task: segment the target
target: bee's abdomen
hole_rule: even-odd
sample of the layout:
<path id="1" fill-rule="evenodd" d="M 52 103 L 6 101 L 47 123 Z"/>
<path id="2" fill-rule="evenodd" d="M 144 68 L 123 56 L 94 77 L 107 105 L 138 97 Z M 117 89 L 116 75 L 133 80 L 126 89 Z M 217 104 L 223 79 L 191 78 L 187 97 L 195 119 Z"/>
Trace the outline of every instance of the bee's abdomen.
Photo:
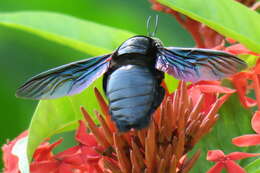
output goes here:
<path id="1" fill-rule="evenodd" d="M 146 127 L 149 123 L 151 115 L 161 102 L 163 98 L 164 94 L 164 90 L 160 87 L 159 83 L 151 71 L 147 68 L 143 66 L 131 65 L 127 65 L 117 69 L 108 77 L 106 89 L 106 94 L 109 101 L 109 105 L 110 113 L 117 126 L 120 131 L 127 131 L 132 128 L 139 129 Z"/>

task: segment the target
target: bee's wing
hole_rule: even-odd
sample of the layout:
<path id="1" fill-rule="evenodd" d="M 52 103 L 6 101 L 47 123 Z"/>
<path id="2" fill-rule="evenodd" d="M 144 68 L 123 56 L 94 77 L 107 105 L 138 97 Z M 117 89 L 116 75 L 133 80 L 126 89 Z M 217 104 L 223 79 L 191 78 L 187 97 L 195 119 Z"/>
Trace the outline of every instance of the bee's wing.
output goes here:
<path id="1" fill-rule="evenodd" d="M 170 47 L 166 48 L 159 48 L 157 55 L 156 68 L 161 71 L 165 72 L 181 80 L 195 82 L 203 80 L 219 80 L 232 75 L 246 68 L 247 64 L 242 60 L 232 55 L 222 51 L 217 51 L 208 49 L 190 48 L 185 48 Z"/>
<path id="2" fill-rule="evenodd" d="M 58 67 L 44 72 L 31 78 L 18 89 L 16 93 L 16 96 L 24 98 L 35 99 L 49 99 L 56 98 L 68 95 L 72 95 L 80 92 L 84 89 L 88 87 L 91 83 L 108 70 L 111 54 L 96 57 L 84 60 L 75 62 Z"/>

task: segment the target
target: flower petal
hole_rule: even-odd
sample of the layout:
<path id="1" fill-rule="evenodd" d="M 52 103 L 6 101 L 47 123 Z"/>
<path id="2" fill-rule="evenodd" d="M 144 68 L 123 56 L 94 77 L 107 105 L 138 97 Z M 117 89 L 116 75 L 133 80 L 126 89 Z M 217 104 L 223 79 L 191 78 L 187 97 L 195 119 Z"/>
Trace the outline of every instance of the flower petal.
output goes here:
<path id="1" fill-rule="evenodd" d="M 4 167 L 4 172 L 7 173 L 17 173 L 19 172 L 18 163 L 18 158 L 14 155 L 12 153 L 13 148 L 17 141 L 22 138 L 28 135 L 28 131 L 25 131 L 13 140 L 7 144 L 4 144 L 2 148 L 3 154 L 3 158 L 5 169 Z"/>
<path id="2" fill-rule="evenodd" d="M 81 150 L 82 146 L 83 145 L 77 145 L 57 154 L 56 156 L 55 154 L 55 159 L 68 163 L 75 165 L 78 165 L 83 164 L 84 161 L 81 156 L 82 154 Z"/>
<path id="3" fill-rule="evenodd" d="M 63 162 L 67 164 L 73 165 L 76 166 L 80 165 L 85 164 L 84 160 L 82 159 L 82 155 L 81 153 L 79 154 L 74 154 L 63 158 L 62 161 Z"/>
<path id="4" fill-rule="evenodd" d="M 85 123 L 81 120 L 80 119 L 79 124 L 80 124 L 76 133 L 75 137 L 78 142 L 87 146 L 97 146 L 97 142 L 94 136 L 91 134 L 86 133 L 87 129 Z"/>
<path id="5" fill-rule="evenodd" d="M 52 160 L 53 161 L 48 160 L 48 161 L 35 162 L 31 163 L 30 168 L 30 172 L 33 173 L 58 173 L 59 164 L 58 161 Z"/>
<path id="6" fill-rule="evenodd" d="M 254 89 L 257 103 L 258 104 L 258 108 L 260 108 L 260 75 L 259 74 L 255 74 L 255 72 L 252 76 L 253 84 Z"/>
<path id="7" fill-rule="evenodd" d="M 233 161 L 232 160 L 228 160 L 226 161 L 225 162 L 225 167 L 227 168 L 228 172 L 229 173 L 246 173 L 246 171 L 241 167 Z"/>
<path id="8" fill-rule="evenodd" d="M 195 105 L 199 99 L 202 93 L 205 95 L 205 100 L 202 106 L 202 112 L 208 113 L 211 108 L 212 105 L 216 102 L 218 93 L 231 94 L 237 91 L 226 87 L 221 86 L 219 81 L 202 81 L 195 84 L 192 84 L 188 86 L 188 93 L 191 97 L 193 102 L 193 105 Z"/>
<path id="9" fill-rule="evenodd" d="M 204 93 L 205 97 L 204 96 L 205 100 L 204 100 L 202 105 L 201 112 L 203 112 L 208 113 L 211 108 L 211 106 L 215 103 L 217 99 L 217 95 L 212 93 Z M 202 94 L 202 92 L 199 86 L 200 85 L 198 85 L 193 84 L 189 86 L 188 93 L 189 95 L 192 99 L 193 106 L 195 106 L 197 103 L 199 99 Z"/>
<path id="10" fill-rule="evenodd" d="M 225 157 L 224 153 L 220 150 L 209 150 L 207 154 L 207 160 L 210 161 L 216 162 L 224 158 Z"/>
<path id="11" fill-rule="evenodd" d="M 256 111 L 251 121 L 252 127 L 255 131 L 257 133 L 260 135 L 260 111 Z"/>
<path id="12" fill-rule="evenodd" d="M 225 156 L 228 158 L 232 160 L 239 160 L 247 158 L 252 157 L 260 156 L 260 153 L 251 153 L 237 152 L 233 152 Z"/>
<path id="13" fill-rule="evenodd" d="M 241 44 L 235 44 L 233 45 L 232 45 L 226 48 L 225 51 L 229 52 L 229 53 L 237 55 L 242 54 L 249 54 L 257 56 L 258 56 L 260 55 L 256 53 L 251 51 Z"/>
<path id="14" fill-rule="evenodd" d="M 188 90 L 188 94 L 191 96 L 192 100 L 194 106 L 199 99 L 202 93 L 199 88 L 192 84 L 193 85 L 189 85 Z"/>
<path id="15" fill-rule="evenodd" d="M 207 173 L 221 173 L 221 172 L 224 167 L 223 163 L 219 162 L 217 163 L 212 167 L 211 166 L 210 171 L 209 169 Z"/>
<path id="16" fill-rule="evenodd" d="M 232 143 L 237 146 L 242 147 L 252 146 L 256 145 L 260 145 L 260 135 L 256 134 L 251 134 L 253 135 L 245 135 L 237 137 L 232 139 Z"/>
<path id="17" fill-rule="evenodd" d="M 67 149 L 67 150 L 61 152 L 55 155 L 56 158 L 62 159 L 66 157 L 70 157 L 72 155 L 80 153 L 81 151 L 80 152 L 81 146 L 78 145 L 73 147 Z"/>
<path id="18" fill-rule="evenodd" d="M 52 159 L 53 155 L 52 152 L 53 148 L 54 148 L 58 145 L 64 140 L 61 139 L 52 144 L 50 144 L 47 142 L 44 143 L 39 146 L 36 150 L 33 156 L 34 160 L 37 161 L 48 160 Z"/>
<path id="19" fill-rule="evenodd" d="M 252 107 L 256 105 L 257 103 L 256 101 L 246 96 L 248 87 L 248 79 L 249 79 L 251 75 L 247 72 L 240 72 L 232 77 L 232 79 L 231 79 L 233 84 L 236 89 L 240 99 L 241 104 L 246 108 Z"/>
<path id="20" fill-rule="evenodd" d="M 101 158 L 101 155 L 97 153 L 94 149 L 87 147 L 82 147 L 82 157 L 84 157 L 88 163 L 93 163 L 97 164 Z"/>
<path id="21" fill-rule="evenodd" d="M 256 74 L 260 74 L 260 59 L 259 57 L 254 68 L 253 69 L 254 73 Z"/>
<path id="22" fill-rule="evenodd" d="M 80 166 L 76 166 L 71 164 L 69 164 L 62 162 L 59 167 L 59 173 L 72 173 L 77 172 L 78 169 L 78 172 L 84 172 L 82 171 L 81 171 Z"/>
<path id="23" fill-rule="evenodd" d="M 244 96 L 242 99 L 243 99 L 244 105 L 247 107 L 245 108 L 253 107 L 257 105 L 257 101 L 249 97 Z"/>
<path id="24" fill-rule="evenodd" d="M 236 90 L 221 86 L 222 85 L 198 85 L 199 89 L 200 87 L 201 92 L 206 93 L 223 93 L 230 94 L 235 92 Z"/>

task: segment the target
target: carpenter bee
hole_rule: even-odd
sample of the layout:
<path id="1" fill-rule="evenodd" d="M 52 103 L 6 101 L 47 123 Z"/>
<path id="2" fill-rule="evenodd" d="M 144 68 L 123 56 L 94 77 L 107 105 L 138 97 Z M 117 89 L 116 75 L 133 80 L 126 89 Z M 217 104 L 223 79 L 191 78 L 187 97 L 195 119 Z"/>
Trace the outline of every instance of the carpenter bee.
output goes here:
<path id="1" fill-rule="evenodd" d="M 161 103 L 164 97 L 165 92 L 161 85 L 165 72 L 180 80 L 193 82 L 197 82 L 203 80 L 219 80 L 232 75 L 247 67 L 246 63 L 233 55 L 224 52 L 207 49 L 191 48 L 165 47 L 159 39 L 153 37 L 156 30 L 148 36 L 138 35 L 128 39 L 124 42 L 112 53 L 91 58 L 75 62 L 46 71 L 35 76 L 30 79 L 18 89 L 16 95 L 19 97 L 33 99 L 51 99 L 76 94 L 81 92 L 100 76 L 104 75 L 103 82 L 103 88 L 109 103 L 109 108 L 112 119 L 116 124 L 119 131 L 124 132 L 128 131 L 132 128 L 137 129 L 141 129 L 148 126 L 152 114 Z M 158 18 L 155 19 L 157 24 Z"/>

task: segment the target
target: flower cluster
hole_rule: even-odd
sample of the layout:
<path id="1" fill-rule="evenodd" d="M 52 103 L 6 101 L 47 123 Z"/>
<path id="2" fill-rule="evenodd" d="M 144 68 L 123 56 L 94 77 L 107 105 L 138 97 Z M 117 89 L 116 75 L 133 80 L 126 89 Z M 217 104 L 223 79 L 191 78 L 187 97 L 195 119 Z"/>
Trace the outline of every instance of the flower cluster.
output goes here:
<path id="1" fill-rule="evenodd" d="M 251 55 L 255 56 L 258 60 L 255 66 L 250 68 L 248 71 L 241 72 L 231 77 L 230 80 L 236 90 L 239 97 L 240 101 L 244 108 L 248 108 L 253 107 L 258 105 L 258 109 L 260 108 L 260 58 L 259 60 L 260 55 L 247 49 L 246 47 L 232 39 L 226 38 L 203 24 L 188 17 L 168 7 L 161 4 L 156 0 L 150 0 L 152 4 L 153 9 L 167 13 L 173 15 L 180 24 L 190 33 L 193 38 L 195 42 L 197 47 L 204 48 L 209 48 L 226 51 L 232 54 L 237 55 Z M 225 156 L 221 150 L 213 150 L 208 152 L 207 160 L 217 162 L 216 165 L 209 170 L 208 173 L 219 173 L 225 167 L 229 173 L 235 173 L 239 172 L 243 173 L 246 171 L 232 160 L 237 160 L 249 157 L 254 157 L 260 155 L 260 154 L 253 154 L 238 152 L 231 153 Z M 254 115 L 251 122 L 252 127 L 257 134 L 245 135 L 233 138 L 232 142 L 234 145 L 242 147 L 260 145 L 260 115 L 259 110 Z M 239 2 L 249 7 L 253 10 L 257 10 L 260 6 L 260 3 L 255 0 L 236 0 Z M 256 98 L 256 99 L 248 96 L 250 92 L 253 92 Z"/>
<path id="2" fill-rule="evenodd" d="M 44 173 L 49 172 L 54 173 L 69 172 L 77 172 L 81 173 L 88 172 L 96 173 L 101 172 L 101 168 L 99 164 L 99 161 L 101 157 L 97 152 L 99 150 L 104 150 L 97 142 L 94 136 L 90 133 L 86 133 L 86 127 L 83 121 L 79 121 L 79 127 L 75 135 L 75 139 L 79 144 L 55 155 L 52 153 L 52 149 L 61 143 L 63 139 L 61 139 L 56 142 L 52 144 L 45 142 L 38 147 L 34 154 L 33 159 L 34 159 L 30 166 L 30 173 Z"/>
<path id="3" fill-rule="evenodd" d="M 210 173 L 220 173 L 224 167 L 225 168 L 227 169 L 229 173 L 246 173 L 239 165 L 234 162 L 234 160 L 238 160 L 247 158 L 251 157 L 260 156 L 260 153 L 256 154 L 247 153 L 239 152 L 234 152 L 227 155 L 223 155 L 225 154 L 220 150 L 212 150 L 214 151 L 209 151 L 207 156 L 207 160 L 215 162 L 218 162 L 207 172 Z"/>
<path id="4" fill-rule="evenodd" d="M 224 153 L 220 150 L 211 150 L 213 151 L 208 151 L 207 158 L 208 161 L 212 161 L 217 163 L 206 173 L 220 173 L 224 167 L 225 168 L 226 168 L 229 173 L 247 173 L 244 169 L 234 162 L 234 161 L 251 157 L 260 156 L 260 153 L 254 153 L 234 152 L 224 156 Z M 259 134 L 246 135 L 234 138 L 233 137 L 232 143 L 236 145 L 241 147 L 248 146 L 260 145 L 260 119 L 260 114 L 258 110 L 253 117 L 252 120 L 252 126 L 255 131 Z"/>
<path id="5" fill-rule="evenodd" d="M 101 157 L 97 152 L 97 150 L 104 150 L 97 142 L 94 136 L 90 133 L 86 133 L 86 127 L 83 121 L 79 121 L 79 127 L 76 133 L 75 139 L 79 144 L 62 152 L 55 154 L 51 151 L 62 142 L 62 138 L 52 144 L 46 141 L 39 146 L 34 153 L 32 162 L 30 165 L 30 173 L 59 173 L 63 172 L 72 173 L 97 173 L 101 172 L 101 168 L 99 164 L 99 161 Z M 24 137 L 28 135 L 28 131 L 26 131 L 23 133 L 14 140 L 3 146 L 3 158 L 5 166 L 4 171 L 6 173 L 20 173 L 18 166 L 18 158 L 12 154 L 12 150 L 17 141 Z"/>
<path id="6" fill-rule="evenodd" d="M 184 173 L 190 170 L 199 156 L 199 151 L 190 158 L 186 155 L 204 135 L 208 133 L 218 118 L 217 111 L 234 91 L 234 90 L 220 86 L 218 82 L 203 82 L 186 86 L 185 82 L 180 82 L 178 89 L 170 95 L 167 89 L 167 94 L 163 102 L 154 114 L 151 124 L 148 128 L 139 131 L 133 130 L 127 133 L 122 133 L 118 132 L 115 125 L 111 120 L 108 111 L 108 105 L 96 88 L 95 93 L 104 115 L 95 112 L 100 122 L 100 126 L 96 125 L 86 110 L 82 107 L 81 109 L 91 133 L 87 131 L 84 121 L 79 121 L 79 127 L 76 132 L 75 139 L 79 144 L 55 155 L 52 151 L 53 149 L 63 141 L 59 140 L 52 144 L 44 142 L 37 148 L 33 156 L 33 160 L 30 166 L 31 173 L 38 173 L 49 172 L 53 173 L 68 172 L 82 173 L 87 172 L 95 173 L 112 172 L 120 172 L 124 173 L 137 172 L 146 172 L 151 173 L 155 172 Z M 5 166 L 5 173 L 19 173 L 17 164 L 18 160 L 15 156 L 11 154 L 11 149 L 18 139 L 27 135 L 27 132 L 3 147 Z M 223 97 L 217 98 L 218 93 L 223 93 Z"/>
<path id="7" fill-rule="evenodd" d="M 243 106 L 246 108 L 252 107 L 258 105 L 259 108 L 260 106 L 260 63 L 260 59 L 259 59 L 256 64 L 257 65 L 249 70 L 250 71 L 245 72 L 241 72 L 233 76 L 231 80 L 239 95 L 240 100 Z M 256 96 L 256 100 L 253 99 L 247 96 L 247 95 L 251 89 L 252 90 L 253 89 Z"/>
<path id="8" fill-rule="evenodd" d="M 172 173 L 176 172 L 181 173 L 189 171 L 199 156 L 199 151 L 192 158 L 188 159 L 187 154 L 200 139 L 209 131 L 216 121 L 218 116 L 217 112 L 220 107 L 234 91 L 230 89 L 221 86 L 215 83 L 204 83 L 195 85 L 191 85 L 187 88 L 185 82 L 180 82 L 178 89 L 172 95 L 167 90 L 167 95 L 161 105 L 153 115 L 153 119 L 150 126 L 146 129 L 139 131 L 134 130 L 123 134 L 118 133 L 110 119 L 107 106 L 97 90 L 95 92 L 105 116 L 105 120 L 98 112 L 97 115 L 101 125 L 100 127 L 95 125 L 86 111 L 82 108 L 83 113 L 91 130 L 96 137 L 103 141 L 103 147 L 108 147 L 106 154 L 103 158 L 104 164 L 110 171 L 127 173 L 134 172 L 167 172 Z M 224 96 L 217 98 L 217 93 L 224 93 Z M 113 159 L 114 156 L 119 159 Z"/>
<path id="9" fill-rule="evenodd" d="M 260 145 L 260 111 L 257 111 L 254 115 L 251 122 L 252 127 L 257 134 L 244 135 L 239 137 L 233 138 L 232 143 L 240 147 L 245 147 L 249 146 Z"/>

